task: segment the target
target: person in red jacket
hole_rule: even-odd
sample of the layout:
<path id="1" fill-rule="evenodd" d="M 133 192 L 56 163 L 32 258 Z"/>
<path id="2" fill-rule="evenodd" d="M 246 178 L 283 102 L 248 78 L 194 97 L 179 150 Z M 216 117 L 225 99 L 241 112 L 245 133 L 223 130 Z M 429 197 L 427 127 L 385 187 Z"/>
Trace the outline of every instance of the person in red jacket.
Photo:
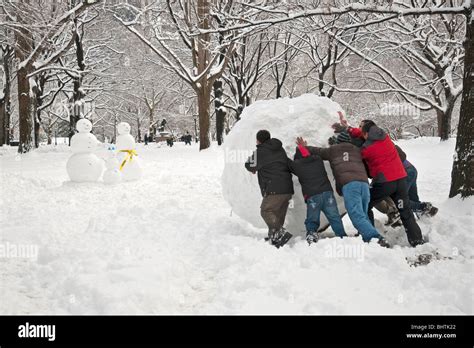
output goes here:
<path id="1" fill-rule="evenodd" d="M 407 174 L 395 146 L 388 135 L 372 121 L 367 120 L 362 123 L 362 128 L 347 128 L 352 137 L 362 137 L 365 141 L 361 149 L 361 155 L 367 166 L 369 172 L 369 176 L 373 178 L 370 191 L 370 199 L 368 215 L 372 223 L 374 223 L 374 216 L 372 210 L 375 204 L 387 197 L 391 197 L 396 204 L 409 241 L 410 245 L 415 246 L 424 243 L 421 231 L 412 212 L 408 195 Z"/>

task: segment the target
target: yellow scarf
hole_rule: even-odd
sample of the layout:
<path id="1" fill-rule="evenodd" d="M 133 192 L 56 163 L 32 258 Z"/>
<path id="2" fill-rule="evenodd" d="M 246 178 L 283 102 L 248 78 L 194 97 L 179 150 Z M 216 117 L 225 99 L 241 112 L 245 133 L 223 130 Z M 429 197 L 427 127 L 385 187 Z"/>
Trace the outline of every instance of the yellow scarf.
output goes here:
<path id="1" fill-rule="evenodd" d="M 129 161 L 131 162 L 133 158 L 133 156 L 137 156 L 137 152 L 134 150 L 120 150 L 120 152 L 126 152 L 128 154 L 121 164 L 119 169 L 121 172 L 123 168 L 127 161 Z"/>

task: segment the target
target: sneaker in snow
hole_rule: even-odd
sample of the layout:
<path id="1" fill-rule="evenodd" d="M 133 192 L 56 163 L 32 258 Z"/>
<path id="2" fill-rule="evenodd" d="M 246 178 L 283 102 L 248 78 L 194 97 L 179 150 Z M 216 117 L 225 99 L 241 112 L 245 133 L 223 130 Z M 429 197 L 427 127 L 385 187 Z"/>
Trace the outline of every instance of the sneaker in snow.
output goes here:
<path id="1" fill-rule="evenodd" d="M 380 238 L 377 243 L 382 247 L 389 248 L 391 247 L 389 243 L 385 240 L 387 239 L 381 238 Z"/>
<path id="2" fill-rule="evenodd" d="M 318 237 L 317 233 L 308 233 L 306 236 L 306 240 L 308 243 L 308 245 L 312 245 L 310 244 L 315 243 L 319 240 L 319 235 Z"/>
<path id="3" fill-rule="evenodd" d="M 403 224 L 401 219 L 399 216 L 398 220 L 397 220 L 389 226 L 393 227 L 391 228 L 396 228 L 402 226 Z"/>
<path id="4" fill-rule="evenodd" d="M 388 218 L 387 222 L 385 224 L 386 226 L 395 224 L 396 223 L 399 221 L 400 221 L 400 216 L 399 212 L 393 212 L 395 213 L 391 213 L 387 214 Z"/>
<path id="5" fill-rule="evenodd" d="M 424 209 L 422 210 L 421 215 L 430 216 L 430 217 L 434 216 L 438 212 L 438 208 L 434 207 L 431 203 L 427 202 L 426 201 Z"/>
<path id="6" fill-rule="evenodd" d="M 278 230 L 273 231 L 270 235 L 270 240 L 273 245 L 278 244 L 284 234 L 285 234 L 286 230 L 283 227 Z"/>

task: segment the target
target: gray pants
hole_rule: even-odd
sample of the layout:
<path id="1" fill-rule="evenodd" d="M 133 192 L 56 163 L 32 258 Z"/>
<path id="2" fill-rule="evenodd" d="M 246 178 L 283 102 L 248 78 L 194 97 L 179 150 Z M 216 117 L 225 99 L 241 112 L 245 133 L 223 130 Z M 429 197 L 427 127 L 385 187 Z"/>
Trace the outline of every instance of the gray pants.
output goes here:
<path id="1" fill-rule="evenodd" d="M 263 219 L 267 225 L 269 230 L 269 237 L 273 236 L 273 233 L 281 229 L 284 224 L 287 211 L 292 194 L 275 194 L 273 195 L 269 195 L 263 198 L 260 208 L 261 210 L 261 215 Z"/>

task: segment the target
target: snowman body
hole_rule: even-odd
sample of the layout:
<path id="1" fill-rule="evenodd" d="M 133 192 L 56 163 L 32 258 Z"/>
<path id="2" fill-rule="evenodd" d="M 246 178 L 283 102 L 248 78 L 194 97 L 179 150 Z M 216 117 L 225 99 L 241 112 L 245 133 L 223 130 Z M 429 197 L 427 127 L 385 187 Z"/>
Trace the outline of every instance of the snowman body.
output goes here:
<path id="1" fill-rule="evenodd" d="M 103 180 L 105 184 L 116 184 L 121 182 L 122 180 L 122 174 L 120 170 L 119 169 L 119 162 L 115 155 L 112 157 L 107 158 L 105 163 L 106 167 L 106 171 L 104 173 Z"/>
<path id="2" fill-rule="evenodd" d="M 130 132 L 130 124 L 121 121 L 117 127 L 118 134 L 116 143 L 118 154 L 119 167 L 124 181 L 133 181 L 137 180 L 141 178 L 142 172 L 140 161 L 134 153 L 132 156 L 130 152 L 134 152 L 136 148 L 136 144 L 134 139 Z"/>
<path id="3" fill-rule="evenodd" d="M 76 123 L 76 128 L 79 132 L 72 137 L 71 142 L 71 150 L 73 154 L 69 159 L 66 166 L 67 172 L 72 182 L 94 182 L 98 181 L 103 171 L 103 162 L 93 153 L 99 143 L 95 136 L 89 132 L 92 130 L 92 125 L 90 121 L 86 119 L 81 119 Z"/>

